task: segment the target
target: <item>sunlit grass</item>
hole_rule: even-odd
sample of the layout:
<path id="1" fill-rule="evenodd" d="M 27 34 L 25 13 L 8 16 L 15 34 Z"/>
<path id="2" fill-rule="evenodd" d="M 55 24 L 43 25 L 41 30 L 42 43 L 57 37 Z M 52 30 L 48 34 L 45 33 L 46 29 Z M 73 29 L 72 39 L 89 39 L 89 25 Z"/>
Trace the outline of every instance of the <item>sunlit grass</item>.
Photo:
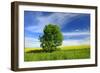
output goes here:
<path id="1" fill-rule="evenodd" d="M 86 48 L 90 48 L 90 45 L 77 45 L 75 46 L 61 46 L 60 48 L 63 50 L 76 49 L 81 49 Z"/>
<path id="2" fill-rule="evenodd" d="M 60 60 L 75 59 L 85 59 L 90 58 L 90 46 L 88 45 L 80 45 L 78 46 L 66 46 L 60 47 L 60 50 L 49 53 L 50 52 L 43 52 L 42 48 L 25 48 L 24 59 L 24 61 L 37 61 L 52 60 Z"/>

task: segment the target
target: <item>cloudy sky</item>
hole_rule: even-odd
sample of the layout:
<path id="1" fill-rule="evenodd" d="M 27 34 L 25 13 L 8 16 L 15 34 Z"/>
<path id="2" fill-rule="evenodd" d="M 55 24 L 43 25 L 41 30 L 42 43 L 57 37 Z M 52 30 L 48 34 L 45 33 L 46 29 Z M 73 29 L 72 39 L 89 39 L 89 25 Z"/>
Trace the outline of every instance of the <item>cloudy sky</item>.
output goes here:
<path id="1" fill-rule="evenodd" d="M 30 48 L 35 48 L 40 47 L 39 36 L 43 35 L 43 29 L 45 26 L 46 25 L 51 24 L 55 24 L 59 26 L 64 37 L 63 43 L 62 46 L 76 45 L 89 44 L 90 42 L 90 14 L 75 13 L 71 13 L 57 12 L 50 12 L 34 11 L 24 11 L 24 29 L 25 35 L 24 33 L 25 41 L 25 47 Z"/>

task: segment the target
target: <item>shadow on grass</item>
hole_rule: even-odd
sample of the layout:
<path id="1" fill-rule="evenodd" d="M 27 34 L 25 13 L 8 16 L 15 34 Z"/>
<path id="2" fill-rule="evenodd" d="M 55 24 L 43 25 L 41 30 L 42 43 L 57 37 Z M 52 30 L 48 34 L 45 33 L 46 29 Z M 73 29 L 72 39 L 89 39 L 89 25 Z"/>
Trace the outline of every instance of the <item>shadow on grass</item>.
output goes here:
<path id="1" fill-rule="evenodd" d="M 45 51 L 42 50 L 31 50 L 29 51 L 25 53 L 41 53 Z"/>
<path id="2" fill-rule="evenodd" d="M 25 53 L 50 53 L 54 52 L 54 51 L 50 51 L 38 50 L 31 50 Z M 55 51 L 60 51 L 61 48 L 57 48 Z"/>

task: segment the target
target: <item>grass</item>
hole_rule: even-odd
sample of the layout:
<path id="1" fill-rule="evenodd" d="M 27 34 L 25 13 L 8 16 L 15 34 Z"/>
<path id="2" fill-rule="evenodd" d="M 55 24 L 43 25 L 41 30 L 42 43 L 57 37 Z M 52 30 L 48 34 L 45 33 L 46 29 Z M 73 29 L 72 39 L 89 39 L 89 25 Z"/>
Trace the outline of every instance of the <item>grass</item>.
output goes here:
<path id="1" fill-rule="evenodd" d="M 37 61 L 52 60 L 60 60 L 75 59 L 83 59 L 90 58 L 90 47 L 87 45 L 82 45 L 78 46 L 71 46 L 59 47 L 62 49 L 60 50 L 49 53 L 43 52 L 41 48 L 25 48 L 24 59 L 24 61 Z"/>
<path id="2" fill-rule="evenodd" d="M 38 50 L 38 51 L 43 49 L 41 48 L 25 48 L 24 52 L 28 52 Z"/>
<path id="3" fill-rule="evenodd" d="M 88 45 L 78 45 L 76 46 L 69 46 L 59 47 L 63 50 L 68 50 L 71 49 L 69 50 L 74 49 L 81 49 L 86 48 L 90 48 L 90 46 Z"/>

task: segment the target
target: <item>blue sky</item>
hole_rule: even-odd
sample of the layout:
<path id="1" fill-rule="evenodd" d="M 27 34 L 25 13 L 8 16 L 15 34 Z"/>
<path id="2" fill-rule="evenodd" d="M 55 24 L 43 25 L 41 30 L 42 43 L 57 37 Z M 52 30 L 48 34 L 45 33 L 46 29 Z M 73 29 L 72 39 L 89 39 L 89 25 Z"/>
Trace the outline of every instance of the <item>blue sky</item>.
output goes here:
<path id="1" fill-rule="evenodd" d="M 59 12 L 51 12 L 35 11 L 24 11 L 24 29 L 25 35 L 24 33 L 25 41 L 25 47 L 33 48 L 40 47 L 39 36 L 43 35 L 43 27 L 44 29 L 45 25 L 52 24 L 57 25 L 59 26 L 64 37 L 64 38 L 62 46 L 77 45 L 85 44 L 89 44 L 90 42 L 90 14 L 76 13 Z"/>

